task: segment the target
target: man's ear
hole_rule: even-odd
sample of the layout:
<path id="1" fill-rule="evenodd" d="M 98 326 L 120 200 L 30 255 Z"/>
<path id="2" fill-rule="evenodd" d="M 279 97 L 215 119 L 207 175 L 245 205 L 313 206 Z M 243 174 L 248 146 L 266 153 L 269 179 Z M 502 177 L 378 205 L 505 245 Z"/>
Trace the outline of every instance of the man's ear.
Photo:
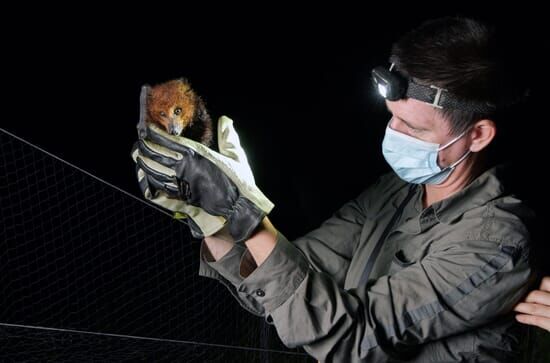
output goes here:
<path id="1" fill-rule="evenodd" d="M 471 142 L 470 147 L 470 151 L 475 152 L 479 152 L 489 145 L 496 135 L 496 126 L 493 120 L 487 119 L 483 119 L 476 122 L 470 131 L 469 135 Z"/>

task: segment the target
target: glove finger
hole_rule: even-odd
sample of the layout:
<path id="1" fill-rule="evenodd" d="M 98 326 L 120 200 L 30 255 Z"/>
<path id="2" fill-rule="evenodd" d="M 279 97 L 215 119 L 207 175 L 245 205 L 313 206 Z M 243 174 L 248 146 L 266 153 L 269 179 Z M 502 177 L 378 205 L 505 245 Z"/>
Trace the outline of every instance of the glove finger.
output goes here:
<path id="1" fill-rule="evenodd" d="M 137 143 L 137 140 L 133 145 L 131 149 L 130 155 L 134 162 L 138 161 L 137 160 L 137 157 L 139 153 L 138 141 Z"/>
<path id="2" fill-rule="evenodd" d="M 137 156 L 137 165 L 148 175 L 153 177 L 157 180 L 163 183 L 174 183 L 176 180 L 174 171 L 172 169 L 164 168 L 159 164 L 155 164 L 151 159 L 145 158 L 141 156 Z"/>
<path id="3" fill-rule="evenodd" d="M 159 191 L 153 198 L 149 198 L 150 201 L 163 208 L 174 212 L 174 218 L 179 219 L 186 223 L 188 218 L 193 220 L 193 225 L 188 227 L 193 228 L 192 234 L 194 233 L 195 238 L 201 238 L 198 236 L 209 236 L 217 232 L 226 224 L 226 220 L 224 217 L 213 215 L 200 208 L 193 206 L 178 198 L 171 198 L 164 191 Z M 144 172 L 142 178 L 147 179 L 146 175 Z"/>
<path id="4" fill-rule="evenodd" d="M 157 197 L 159 191 L 163 191 L 171 198 L 179 198 L 179 191 L 176 185 L 163 183 L 159 181 L 152 176 L 145 173 L 143 169 L 137 164 L 136 169 L 138 180 L 139 187 L 143 195 L 148 199 L 152 199 Z"/>
<path id="5" fill-rule="evenodd" d="M 140 154 L 149 158 L 166 167 L 170 168 L 174 168 L 176 164 L 182 159 L 181 153 L 175 152 L 166 148 L 161 145 L 156 144 L 149 141 L 140 139 L 138 142 L 138 146 Z"/>
<path id="6" fill-rule="evenodd" d="M 143 194 L 145 195 L 147 189 L 149 189 L 150 194 L 155 198 L 158 190 L 162 190 L 172 198 L 182 198 L 183 195 L 187 198 L 190 192 L 189 184 L 183 181 L 181 183 L 183 193 L 180 193 L 178 185 L 174 183 L 175 177 L 167 179 L 166 177 L 159 178 L 155 176 L 160 174 L 154 174 L 154 171 L 149 170 L 147 174 L 143 169 L 143 167 L 147 168 L 142 158 L 138 156 L 137 160 L 136 169 L 138 176 L 138 181 Z"/>
<path id="7" fill-rule="evenodd" d="M 188 141 L 192 144 L 203 145 L 189 139 L 168 134 L 154 125 L 149 125 L 147 129 L 147 137 L 143 140 L 149 143 L 147 145 L 159 148 L 155 151 L 163 151 L 173 155 L 172 157 L 178 160 L 187 155 L 196 152 L 191 147 L 181 144 L 185 141 Z"/>
<path id="8" fill-rule="evenodd" d="M 136 163 L 136 172 L 138 179 L 138 184 L 141 191 L 145 198 L 150 200 L 156 192 L 150 188 L 147 176 L 143 170 Z"/>
<path id="9" fill-rule="evenodd" d="M 165 192 L 170 198 L 181 198 L 180 192 L 178 187 L 172 183 L 164 183 L 158 180 L 154 177 L 151 175 L 147 175 L 146 178 L 147 179 L 150 186 L 155 190 L 161 190 Z"/>
<path id="10" fill-rule="evenodd" d="M 220 168 L 227 175 L 235 174 L 240 175 L 246 180 L 253 180 L 253 176 L 243 151 L 241 158 L 244 162 L 237 162 L 231 158 L 215 151 L 202 144 L 187 138 L 167 134 L 155 125 L 148 125 L 148 139 L 146 140 L 150 145 L 161 146 L 169 149 L 178 154 L 179 162 L 177 163 L 178 167 L 182 167 L 184 159 L 201 157 L 204 158 Z"/>

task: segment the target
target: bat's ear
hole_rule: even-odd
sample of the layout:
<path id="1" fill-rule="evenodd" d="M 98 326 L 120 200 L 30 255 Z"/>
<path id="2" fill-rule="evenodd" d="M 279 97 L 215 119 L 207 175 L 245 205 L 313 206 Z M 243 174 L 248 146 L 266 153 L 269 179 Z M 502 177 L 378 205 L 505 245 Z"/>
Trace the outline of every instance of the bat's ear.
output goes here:
<path id="1" fill-rule="evenodd" d="M 140 98 L 140 112 L 139 121 L 137 125 L 138 135 L 139 139 L 145 138 L 147 131 L 146 118 L 147 120 L 147 104 L 148 96 L 150 93 L 150 88 L 151 88 L 148 84 L 144 84 L 141 89 Z"/>
<path id="2" fill-rule="evenodd" d="M 188 79 L 184 77 L 179 77 L 181 78 L 177 78 L 177 81 L 181 82 L 185 85 L 186 85 L 188 89 L 187 89 L 185 93 L 193 93 L 193 90 L 191 89 L 191 85 Z"/>

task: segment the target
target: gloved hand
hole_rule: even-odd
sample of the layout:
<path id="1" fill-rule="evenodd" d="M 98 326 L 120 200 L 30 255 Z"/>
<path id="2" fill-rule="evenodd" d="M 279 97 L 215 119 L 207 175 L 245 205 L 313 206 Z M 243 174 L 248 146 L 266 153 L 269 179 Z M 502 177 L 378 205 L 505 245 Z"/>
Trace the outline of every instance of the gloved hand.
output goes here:
<path id="1" fill-rule="evenodd" d="M 164 193 L 167 198 L 175 198 L 200 209 L 212 216 L 223 217 L 226 222 L 229 232 L 236 242 L 242 242 L 247 239 L 266 214 L 270 212 L 274 205 L 256 186 L 253 175 L 231 119 L 222 116 L 218 122 L 218 139 L 220 153 L 215 152 L 204 145 L 186 138 L 168 134 L 153 124 L 146 125 L 140 132 L 143 137 L 138 141 L 136 158 L 139 168 L 143 170 L 149 183 L 159 192 Z"/>
<path id="2" fill-rule="evenodd" d="M 197 239 L 201 239 L 214 234 L 223 228 L 225 221 L 224 217 L 210 215 L 200 208 L 188 204 L 179 199 L 173 198 L 169 198 L 167 194 L 160 190 L 155 180 L 147 175 L 144 171 L 137 163 L 137 159 L 139 152 L 136 141 L 133 148 L 131 155 L 136 164 L 136 172 L 140 188 L 142 193 L 146 199 L 161 207 L 169 210 L 173 212 L 173 217 L 184 221 L 190 229 L 192 236 Z"/>
<path id="3" fill-rule="evenodd" d="M 171 198 L 161 190 L 154 179 L 148 176 L 137 163 L 137 157 L 139 153 L 136 142 L 132 149 L 131 156 L 136 164 L 136 172 L 140 188 L 142 193 L 146 199 L 161 207 L 172 211 L 175 219 L 182 220 L 187 224 L 194 238 L 201 239 L 205 236 L 209 236 L 214 234 L 223 228 L 225 221 L 224 217 L 210 215 L 203 210 L 197 207 L 188 204 L 179 199 Z M 150 90 L 148 85 L 144 85 L 141 90 L 140 101 L 140 117 L 138 125 L 138 134 L 140 138 L 146 136 L 147 98 Z"/>

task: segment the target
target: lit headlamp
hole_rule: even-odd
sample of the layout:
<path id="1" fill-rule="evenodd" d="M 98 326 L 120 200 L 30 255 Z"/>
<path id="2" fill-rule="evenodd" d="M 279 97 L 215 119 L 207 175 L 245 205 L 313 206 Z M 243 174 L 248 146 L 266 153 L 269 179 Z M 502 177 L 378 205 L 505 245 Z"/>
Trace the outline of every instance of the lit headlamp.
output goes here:
<path id="1" fill-rule="evenodd" d="M 381 66 L 377 67 L 372 70 L 372 78 L 377 91 L 386 99 L 390 101 L 396 101 L 406 97 L 407 88 L 407 80 L 398 73 L 392 71 L 394 64 L 392 63 L 389 70 Z"/>
<path id="2" fill-rule="evenodd" d="M 375 88 L 381 96 L 390 101 L 395 101 L 406 98 L 413 98 L 428 103 L 434 107 L 441 109 L 457 109 L 465 111 L 472 111 L 482 113 L 486 113 L 495 111 L 496 107 L 488 102 L 479 102 L 461 99 L 444 89 L 433 85 L 422 85 L 415 82 L 411 79 L 408 79 L 398 72 L 394 70 L 394 63 L 392 63 L 389 69 L 381 66 L 377 67 L 372 70 L 372 78 Z"/>

